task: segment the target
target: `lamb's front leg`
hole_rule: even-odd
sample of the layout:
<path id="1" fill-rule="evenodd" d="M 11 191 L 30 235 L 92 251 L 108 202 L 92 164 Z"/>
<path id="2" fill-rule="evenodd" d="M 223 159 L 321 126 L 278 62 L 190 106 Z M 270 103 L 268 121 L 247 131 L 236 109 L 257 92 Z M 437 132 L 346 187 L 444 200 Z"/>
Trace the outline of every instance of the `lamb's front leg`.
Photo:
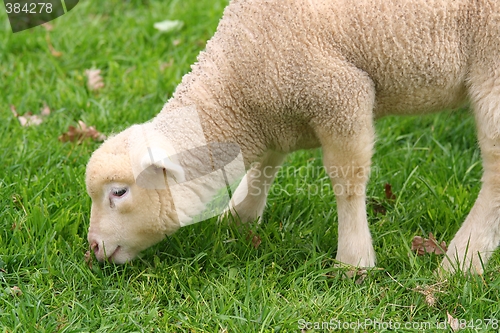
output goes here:
<path id="1" fill-rule="evenodd" d="M 482 152 L 484 173 L 482 179 L 483 184 L 477 199 L 467 218 L 451 242 L 448 248 L 447 255 L 442 264 L 443 269 L 452 272 L 459 271 L 483 274 L 483 267 L 498 246 L 500 241 L 500 137 L 495 138 L 491 138 L 491 132 L 484 136 L 481 127 L 481 122 L 479 122 L 479 130 L 480 144 Z"/>
<path id="2" fill-rule="evenodd" d="M 366 208 L 366 185 L 369 175 L 374 136 L 372 127 L 364 129 L 351 137 L 332 137 L 330 141 L 323 138 L 324 166 L 332 182 L 334 192 L 337 200 L 338 218 L 338 249 L 336 259 L 347 264 L 359 267 L 373 267 L 375 263 L 375 254 L 367 221 Z"/>
<path id="3" fill-rule="evenodd" d="M 286 155 L 278 152 L 268 151 L 264 155 L 259 162 L 253 164 L 241 181 L 234 193 L 229 206 L 228 211 L 241 222 L 251 222 L 262 216 L 265 206 L 268 192 L 277 173 Z"/>

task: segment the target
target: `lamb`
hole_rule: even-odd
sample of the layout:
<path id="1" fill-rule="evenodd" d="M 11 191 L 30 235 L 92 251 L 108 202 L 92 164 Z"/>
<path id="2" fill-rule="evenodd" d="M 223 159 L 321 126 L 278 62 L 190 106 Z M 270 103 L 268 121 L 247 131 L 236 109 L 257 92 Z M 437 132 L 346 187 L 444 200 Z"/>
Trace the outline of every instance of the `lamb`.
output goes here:
<path id="1" fill-rule="evenodd" d="M 92 156 L 87 166 L 86 183 L 92 202 L 88 241 L 98 259 L 122 263 L 132 260 L 139 252 L 156 243 L 182 226 L 202 220 L 202 213 L 215 197 L 227 188 L 233 195 L 227 211 L 245 222 L 257 220 L 262 216 L 269 186 L 286 154 L 299 149 L 322 147 L 324 167 L 331 179 L 338 206 L 338 247 L 336 259 L 347 264 L 360 267 L 374 267 L 375 254 L 367 221 L 365 187 L 368 180 L 375 135 L 373 123 L 376 118 L 391 114 L 420 114 L 458 108 L 469 102 L 474 110 L 484 170 L 482 187 L 473 208 L 451 243 L 441 266 L 444 271 L 463 271 L 481 274 L 486 262 L 500 242 L 500 42 L 500 3 L 495 0 L 287 0 L 233 0 L 226 9 L 215 34 L 160 113 L 148 123 L 134 126 L 108 139 Z M 242 177 L 240 184 L 235 190 L 230 185 Z M 333 172 L 340 169 L 353 172 Z"/>

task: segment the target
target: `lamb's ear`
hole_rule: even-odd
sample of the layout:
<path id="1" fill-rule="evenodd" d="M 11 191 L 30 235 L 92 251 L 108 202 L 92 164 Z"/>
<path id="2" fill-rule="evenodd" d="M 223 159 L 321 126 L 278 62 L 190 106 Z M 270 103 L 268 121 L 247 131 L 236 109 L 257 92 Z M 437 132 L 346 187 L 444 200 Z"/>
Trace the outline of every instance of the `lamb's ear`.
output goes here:
<path id="1" fill-rule="evenodd" d="M 148 147 L 148 152 L 142 157 L 141 162 L 141 167 L 145 170 L 153 166 L 158 169 L 161 169 L 165 170 L 167 175 L 170 176 L 178 183 L 184 182 L 186 179 L 184 170 L 180 165 L 175 162 L 171 160 L 166 151 L 160 148 L 154 147 Z"/>
<path id="2" fill-rule="evenodd" d="M 171 181 L 179 183 L 185 181 L 185 172 L 177 160 L 177 154 L 173 146 L 168 141 L 166 137 L 154 129 L 151 123 L 147 123 L 140 125 L 135 125 L 130 128 L 130 134 L 128 138 L 129 153 L 132 170 L 136 184 L 144 188 L 153 189 L 165 189 L 168 183 L 164 176 L 169 176 Z"/>

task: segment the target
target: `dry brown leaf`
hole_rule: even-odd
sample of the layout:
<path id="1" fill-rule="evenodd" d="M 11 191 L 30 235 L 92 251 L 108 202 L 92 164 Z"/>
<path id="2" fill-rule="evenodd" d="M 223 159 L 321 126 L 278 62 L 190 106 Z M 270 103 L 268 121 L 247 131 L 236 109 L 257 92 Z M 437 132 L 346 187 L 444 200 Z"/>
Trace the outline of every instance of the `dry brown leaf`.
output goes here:
<path id="1" fill-rule="evenodd" d="M 46 34 L 46 39 L 48 47 L 51 53 L 54 57 L 60 57 L 64 54 L 61 52 L 56 50 L 53 46 L 50 39 L 50 35 L 48 34 Z"/>
<path id="2" fill-rule="evenodd" d="M 103 88 L 104 86 L 103 79 L 101 75 L 100 76 L 101 70 L 99 69 L 87 69 L 89 70 L 85 70 L 85 74 L 87 77 L 87 85 L 88 89 L 92 91 L 96 91 Z"/>
<path id="3" fill-rule="evenodd" d="M 436 240 L 432 233 L 429 233 L 429 239 L 424 238 L 419 236 L 415 236 L 412 241 L 412 245 L 411 250 L 415 252 L 421 256 L 427 253 L 434 253 L 438 255 L 444 254 L 447 250 L 447 244 L 443 241 L 440 243 Z"/>
<path id="4" fill-rule="evenodd" d="M 18 114 L 14 105 L 11 105 L 10 107 L 13 114 L 18 120 L 23 127 L 34 126 L 40 125 L 43 121 L 43 117 L 49 115 L 50 113 L 50 109 L 45 105 L 41 112 L 41 115 L 35 115 L 31 112 L 29 111 L 27 112 L 23 115 L 22 116 Z"/>
<path id="5" fill-rule="evenodd" d="M 80 120 L 77 127 L 69 126 L 68 131 L 62 134 L 58 139 L 63 142 L 75 142 L 80 143 L 84 140 L 88 138 L 92 139 L 95 141 L 103 141 L 107 138 L 105 135 L 99 132 L 92 126 L 87 126 L 84 122 Z"/>
<path id="6" fill-rule="evenodd" d="M 368 203 L 368 205 L 372 206 L 373 210 L 373 211 L 375 214 L 376 215 L 380 214 L 382 215 L 386 215 L 386 211 L 387 213 L 385 206 L 378 200 L 374 198 L 369 198 Z"/>
<path id="7" fill-rule="evenodd" d="M 413 290 L 425 296 L 425 301 L 427 305 L 431 307 L 435 306 L 437 299 L 435 295 L 437 293 L 442 293 L 441 286 L 442 285 L 447 282 L 446 280 L 432 285 L 418 286 L 415 288 Z"/>
<path id="8" fill-rule="evenodd" d="M 385 194 L 387 199 L 390 200 L 395 200 L 396 198 L 392 191 L 392 185 L 388 183 L 386 183 L 385 186 Z"/>
<path id="9" fill-rule="evenodd" d="M 368 202 L 369 205 L 372 206 L 374 214 L 376 215 L 380 214 L 382 215 L 386 215 L 387 211 L 386 207 L 388 206 L 383 203 L 385 202 L 390 203 L 396 199 L 396 197 L 392 191 L 392 185 L 388 183 L 387 182 L 384 186 L 385 196 L 387 201 L 377 200 L 379 199 L 374 198 L 370 198 Z"/>
<path id="10" fill-rule="evenodd" d="M 85 262 L 91 270 L 93 267 L 93 259 L 90 250 L 87 250 L 84 256 L 84 260 Z"/>
<path id="11" fill-rule="evenodd" d="M 247 236 L 247 240 L 251 240 L 252 244 L 256 250 L 259 247 L 262 242 L 262 241 L 259 235 L 255 234 L 250 230 L 248 235 Z"/>
<path id="12" fill-rule="evenodd" d="M 358 276 L 356 280 L 355 279 L 355 284 L 360 285 L 362 284 L 367 277 L 368 275 L 368 271 L 365 269 L 358 269 L 356 272 L 356 276 Z"/>
<path id="13" fill-rule="evenodd" d="M 252 243 L 255 249 L 257 249 L 260 245 L 262 242 L 261 238 L 259 237 L 261 236 L 255 235 L 252 238 Z"/>

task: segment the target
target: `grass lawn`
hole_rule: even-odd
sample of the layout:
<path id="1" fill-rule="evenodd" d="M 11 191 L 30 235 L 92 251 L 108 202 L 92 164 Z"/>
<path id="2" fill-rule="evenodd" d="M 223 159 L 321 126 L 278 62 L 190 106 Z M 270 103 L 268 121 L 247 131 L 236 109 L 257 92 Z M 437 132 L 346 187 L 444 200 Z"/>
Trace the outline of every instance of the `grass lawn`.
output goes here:
<path id="1" fill-rule="evenodd" d="M 480 188 L 481 166 L 473 120 L 467 110 L 422 117 L 385 118 L 377 122 L 378 138 L 371 181 L 368 188 L 369 221 L 380 268 L 369 272 L 364 280 L 342 278 L 334 262 L 337 240 L 336 204 L 327 178 L 321 170 L 321 150 L 290 154 L 271 192 L 263 224 L 247 227 L 262 241 L 256 249 L 248 231 L 214 219 L 181 229 L 178 233 L 144 252 L 140 259 L 122 266 L 94 263 L 91 268 L 84 260 L 90 205 L 84 182 L 85 164 L 100 143 L 88 140 L 80 144 L 58 141 L 58 137 L 81 120 L 106 135 L 150 119 L 159 111 L 215 29 L 227 1 L 87 0 L 51 23 L 52 31 L 42 27 L 12 34 L 5 13 L 0 11 L 0 332 L 324 332 L 328 331 L 363 332 L 450 332 L 449 318 L 466 325 L 461 332 L 496 332 L 500 324 L 500 255 L 494 255 L 482 277 L 453 276 L 443 281 L 432 275 L 442 257 L 434 254 L 418 256 L 410 250 L 413 236 L 427 236 L 431 231 L 439 241 L 450 241 L 469 211 Z M 23 127 L 10 110 L 12 105 L 20 115 L 30 111 L 37 115 L 46 104 L 51 112 L 39 126 Z M 88 89 L 85 69 L 101 69 L 104 87 L 96 91 Z M 180 31 L 159 33 L 152 24 L 168 19 L 185 22 Z M 390 184 L 396 200 L 386 199 L 385 184 Z M 291 166 L 304 167 L 302 173 L 289 172 Z"/>

